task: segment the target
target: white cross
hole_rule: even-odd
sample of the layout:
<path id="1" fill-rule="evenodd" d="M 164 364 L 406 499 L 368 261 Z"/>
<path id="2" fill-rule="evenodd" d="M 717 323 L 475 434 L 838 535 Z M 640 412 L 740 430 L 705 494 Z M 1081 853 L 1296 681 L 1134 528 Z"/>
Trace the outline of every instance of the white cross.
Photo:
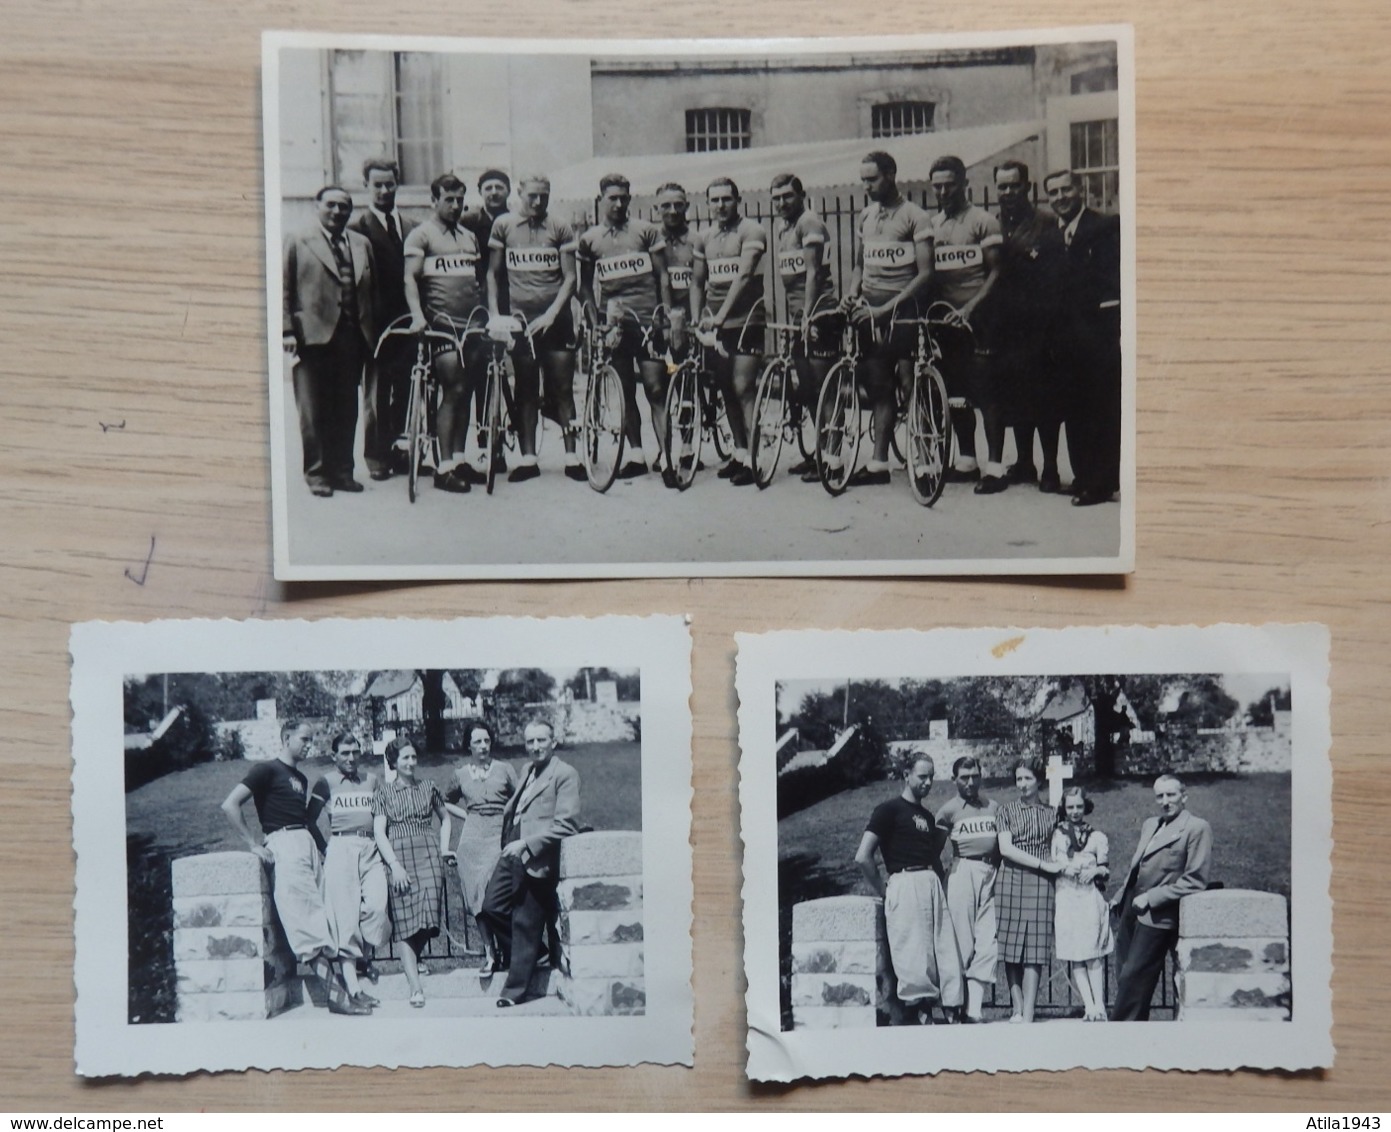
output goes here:
<path id="1" fill-rule="evenodd" d="M 1049 804 L 1056 809 L 1061 804 L 1063 791 L 1067 780 L 1073 777 L 1074 772 L 1068 764 L 1058 755 L 1052 755 L 1048 761 L 1046 775 L 1049 785 Z"/>

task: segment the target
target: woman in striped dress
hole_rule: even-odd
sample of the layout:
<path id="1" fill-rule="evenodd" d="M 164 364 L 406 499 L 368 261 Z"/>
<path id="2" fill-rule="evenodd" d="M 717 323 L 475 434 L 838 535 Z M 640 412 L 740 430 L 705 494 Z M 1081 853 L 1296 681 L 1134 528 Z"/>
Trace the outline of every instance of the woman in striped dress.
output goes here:
<path id="1" fill-rule="evenodd" d="M 1015 766 L 1015 782 L 1020 798 L 1001 809 L 997 817 L 1002 864 L 996 881 L 997 936 L 1000 955 L 1005 964 L 1012 1009 L 1011 1023 L 1032 1022 L 1041 974 L 1051 960 L 1055 918 L 1053 878 L 1063 867 L 1051 859 L 1050 844 L 1055 824 L 1055 811 L 1038 799 L 1040 768 L 1028 760 Z"/>
<path id="2" fill-rule="evenodd" d="M 390 906 L 394 939 L 400 942 L 402 964 L 411 993 L 410 1004 L 422 1008 L 426 1001 L 420 981 L 419 955 L 428 941 L 439 933 L 442 916 L 444 877 L 442 862 L 453 864 L 455 855 L 449 850 L 451 820 L 437 786 L 431 781 L 417 778 L 417 754 L 409 740 L 397 739 L 388 744 L 385 755 L 388 766 L 396 771 L 396 780 L 382 785 L 374 796 L 372 806 L 375 839 L 390 876 Z M 438 836 L 432 828 L 434 817 L 441 819 Z"/>

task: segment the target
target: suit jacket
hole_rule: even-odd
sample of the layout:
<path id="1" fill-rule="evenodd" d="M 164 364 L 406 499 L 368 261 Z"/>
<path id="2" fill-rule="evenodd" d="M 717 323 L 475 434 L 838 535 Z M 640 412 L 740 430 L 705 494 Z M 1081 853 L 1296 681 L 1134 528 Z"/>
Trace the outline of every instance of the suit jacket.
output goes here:
<path id="1" fill-rule="evenodd" d="M 1177 927 L 1179 901 L 1183 896 L 1206 890 L 1211 862 L 1212 832 L 1208 822 L 1184 810 L 1157 833 L 1159 817 L 1146 818 L 1142 825 L 1138 846 L 1132 859 L 1126 883 L 1115 903 L 1123 907 L 1126 900 L 1142 893 L 1147 894 L 1150 906 L 1138 915 L 1139 922 L 1157 928 L 1172 929 Z"/>
<path id="2" fill-rule="evenodd" d="M 283 255 L 283 332 L 294 335 L 298 346 L 323 346 L 331 340 L 341 313 L 341 295 L 337 266 L 333 250 L 322 228 L 318 224 L 286 239 Z M 355 278 L 360 329 L 369 353 L 375 347 L 376 331 L 373 254 L 368 240 L 359 233 L 349 230 L 344 233 L 349 247 Z"/>
<path id="3" fill-rule="evenodd" d="M 1079 218 L 1072 242 L 1065 250 L 1062 283 L 1065 303 L 1084 321 L 1105 320 L 1119 322 L 1121 238 L 1119 216 L 1104 215 L 1085 207 Z"/>
<path id="4" fill-rule="evenodd" d="M 353 215 L 348 224 L 348 229 L 364 236 L 371 245 L 374 263 L 375 311 L 378 324 L 382 327 L 409 311 L 404 292 L 404 264 L 403 247 L 405 239 L 417 224 L 406 219 L 397 209 L 394 213 L 399 230 L 400 243 L 393 242 L 383 225 L 369 208 Z"/>
<path id="5" fill-rule="evenodd" d="M 579 775 L 573 767 L 552 755 L 546 766 L 509 800 L 503 812 L 503 830 L 513 823 L 512 837 L 521 839 L 526 845 L 523 861 L 528 873 L 536 877 L 556 877 L 558 870 L 559 847 L 562 839 L 579 831 L 578 823 L 580 810 Z"/>

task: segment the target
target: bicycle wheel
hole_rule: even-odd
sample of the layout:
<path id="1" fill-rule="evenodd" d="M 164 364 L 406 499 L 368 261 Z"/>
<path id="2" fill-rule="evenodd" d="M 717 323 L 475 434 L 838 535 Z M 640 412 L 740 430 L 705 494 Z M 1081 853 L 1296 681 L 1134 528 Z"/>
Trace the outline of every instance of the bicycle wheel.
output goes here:
<path id="1" fill-rule="evenodd" d="M 418 483 L 425 443 L 425 382 L 422 374 L 416 372 L 412 374 L 406 416 L 406 435 L 408 439 L 407 459 L 408 463 L 408 500 L 413 504 L 416 500 L 418 492 Z"/>
<path id="2" fill-rule="evenodd" d="M 728 460 L 734 453 L 734 438 L 729 423 L 728 411 L 724 396 L 716 386 L 713 375 L 708 369 L 699 374 L 699 386 L 705 401 L 705 426 L 710 432 L 718 458 L 722 461 Z"/>
<path id="3" fill-rule="evenodd" d="M 591 488 L 602 493 L 612 485 L 621 464 L 624 446 L 625 404 L 621 379 L 612 366 L 605 365 L 593 375 L 587 388 L 582 421 L 583 461 Z"/>
<path id="4" fill-rule="evenodd" d="M 703 437 L 700 396 L 698 384 L 699 377 L 695 363 L 688 361 L 679 366 L 671 378 L 666 399 L 667 427 L 664 440 L 668 461 L 680 490 L 686 490 L 693 481 L 698 466 Z"/>
<path id="5" fill-rule="evenodd" d="M 803 460 L 813 459 L 816 451 L 816 427 L 814 413 L 805 406 L 800 392 L 791 405 L 790 426 L 795 433 L 799 451 Z"/>
<path id="6" fill-rule="evenodd" d="M 497 469 L 501 461 L 501 447 L 503 427 L 502 383 L 506 379 L 501 364 L 495 359 L 488 363 L 484 404 L 485 419 L 484 444 L 486 459 L 486 491 L 489 496 L 493 493 Z"/>
<path id="7" fill-rule="evenodd" d="M 751 437 L 751 462 L 756 482 L 761 489 L 766 488 L 774 478 L 784 439 L 784 428 L 789 412 L 789 378 L 787 362 L 780 358 L 776 358 L 768 363 L 759 379 L 756 389 L 753 421 L 755 434 Z"/>
<path id="8" fill-rule="evenodd" d="M 833 496 L 843 493 L 855 468 L 860 442 L 860 400 L 853 367 L 843 361 L 833 366 L 824 380 L 818 401 L 817 414 L 817 467 L 823 487 Z"/>
<path id="9" fill-rule="evenodd" d="M 935 367 L 927 366 L 916 372 L 910 398 L 907 419 L 907 464 L 910 487 L 917 502 L 926 507 L 931 507 L 941 495 L 950 458 L 951 430 L 945 383 Z"/>

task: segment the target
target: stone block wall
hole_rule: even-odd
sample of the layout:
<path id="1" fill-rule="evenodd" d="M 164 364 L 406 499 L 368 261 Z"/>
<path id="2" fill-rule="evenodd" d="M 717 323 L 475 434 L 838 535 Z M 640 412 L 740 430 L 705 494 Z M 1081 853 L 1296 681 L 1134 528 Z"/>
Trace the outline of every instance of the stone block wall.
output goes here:
<path id="1" fill-rule="evenodd" d="M 268 874 L 257 855 L 242 851 L 205 854 L 176 859 L 172 864 L 172 901 L 178 1021 L 265 1019 L 302 1001 L 303 987 L 296 977 L 296 964 L 274 911 Z"/>
<path id="2" fill-rule="evenodd" d="M 896 1020 L 901 1008 L 894 993 L 895 982 L 889 957 L 882 901 L 868 896 L 838 896 L 802 902 L 794 906 L 791 951 L 791 1001 L 794 1029 L 870 1027 Z"/>
<path id="3" fill-rule="evenodd" d="M 564 970 L 558 984 L 558 994 L 575 1015 L 639 1015 L 645 1013 L 644 942 L 642 875 L 642 833 L 629 831 L 605 831 L 576 835 L 562 840 L 559 868 L 559 929 L 564 951 Z"/>
<path id="4" fill-rule="evenodd" d="M 1287 1021 L 1292 1016 L 1287 901 L 1277 894 L 1249 890 L 1225 889 L 1190 895 L 1181 901 L 1176 977 L 1178 1021 Z"/>
<path id="5" fill-rule="evenodd" d="M 1182 773 L 1224 772 L 1229 773 L 1290 772 L 1292 759 L 1291 737 L 1288 731 L 1275 728 L 1249 728 L 1244 730 L 1202 733 L 1189 732 L 1161 734 L 1151 743 L 1133 743 L 1119 748 L 1117 754 L 1117 772 L 1123 775 L 1145 777 L 1167 771 Z"/>

